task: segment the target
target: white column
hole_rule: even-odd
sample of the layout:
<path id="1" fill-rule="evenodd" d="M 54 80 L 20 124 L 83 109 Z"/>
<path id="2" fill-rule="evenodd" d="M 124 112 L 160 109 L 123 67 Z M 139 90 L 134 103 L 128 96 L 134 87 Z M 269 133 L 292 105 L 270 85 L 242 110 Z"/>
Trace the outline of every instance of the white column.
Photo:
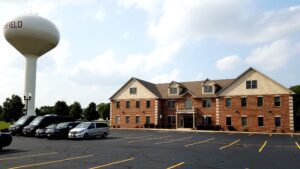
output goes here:
<path id="1" fill-rule="evenodd" d="M 195 112 L 193 112 L 193 129 L 195 129 Z"/>
<path id="2" fill-rule="evenodd" d="M 294 119 L 293 104 L 293 96 L 289 96 L 289 118 L 290 130 L 293 131 L 294 131 Z"/>
<path id="3" fill-rule="evenodd" d="M 36 81 L 36 72 L 37 58 L 39 57 L 32 55 L 26 55 L 25 58 L 26 58 L 25 73 L 25 91 L 24 93 L 27 98 L 30 94 L 31 96 L 31 97 L 29 101 L 25 101 L 25 105 L 27 109 L 27 115 L 36 115 L 35 110 L 35 99 Z"/>
<path id="4" fill-rule="evenodd" d="M 112 101 L 111 99 L 110 106 L 110 114 L 109 125 L 112 126 L 112 118 L 113 120 L 112 113 Z"/>
<path id="5" fill-rule="evenodd" d="M 177 115 L 177 111 L 175 115 L 176 123 L 176 130 L 178 128 L 178 124 Z"/>
<path id="6" fill-rule="evenodd" d="M 158 112 L 158 100 L 155 100 L 155 113 L 154 111 L 155 116 L 154 114 L 155 119 L 155 123 L 153 124 L 157 125 L 158 123 L 158 117 L 159 119 L 158 115 L 159 117 Z M 160 118 L 160 123 L 161 123 L 161 119 Z M 160 125 L 161 125 L 161 124 L 160 124 Z"/>

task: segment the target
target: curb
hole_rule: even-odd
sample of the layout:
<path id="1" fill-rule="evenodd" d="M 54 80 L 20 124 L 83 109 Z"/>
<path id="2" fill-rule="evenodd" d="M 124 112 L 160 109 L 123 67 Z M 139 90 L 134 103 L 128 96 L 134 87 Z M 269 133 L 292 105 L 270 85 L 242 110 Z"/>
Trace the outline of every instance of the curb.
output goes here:
<path id="1" fill-rule="evenodd" d="M 300 133 L 282 133 L 264 132 L 250 132 L 232 131 L 218 131 L 206 130 L 202 130 L 184 129 L 158 129 L 154 128 L 149 129 L 143 128 L 109 128 L 112 130 L 128 130 L 145 131 L 164 131 L 181 132 L 186 132 L 203 133 L 221 133 L 232 134 L 230 133 L 239 134 L 252 134 L 269 135 L 269 134 L 276 135 L 293 135 L 300 136 Z"/>

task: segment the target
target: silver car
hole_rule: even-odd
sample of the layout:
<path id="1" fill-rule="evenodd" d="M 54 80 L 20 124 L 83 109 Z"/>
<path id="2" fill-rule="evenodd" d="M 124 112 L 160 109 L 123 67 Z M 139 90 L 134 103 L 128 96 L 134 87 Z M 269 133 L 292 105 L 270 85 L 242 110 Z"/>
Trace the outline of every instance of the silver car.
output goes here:
<path id="1" fill-rule="evenodd" d="M 94 137 L 99 137 L 106 138 L 109 133 L 109 128 L 107 124 L 106 123 L 96 122 L 83 122 L 81 123 L 71 130 L 70 131 L 68 135 L 69 138 L 82 138 L 86 139 Z"/>

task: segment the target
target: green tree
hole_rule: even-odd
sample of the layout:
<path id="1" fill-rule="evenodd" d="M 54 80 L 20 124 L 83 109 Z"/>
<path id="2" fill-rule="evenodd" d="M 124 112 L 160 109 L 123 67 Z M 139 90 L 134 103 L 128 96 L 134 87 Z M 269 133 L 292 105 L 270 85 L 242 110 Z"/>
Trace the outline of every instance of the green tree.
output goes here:
<path id="1" fill-rule="evenodd" d="M 70 111 L 69 107 L 66 103 L 65 101 L 57 101 L 54 106 L 53 108 L 53 112 L 58 115 L 64 116 L 68 116 L 70 115 L 69 112 Z"/>
<path id="2" fill-rule="evenodd" d="M 54 107 L 52 106 L 41 106 L 40 108 L 36 108 L 36 111 L 35 111 L 37 115 L 41 115 L 52 114 L 56 114 L 54 111 Z"/>
<path id="3" fill-rule="evenodd" d="M 109 119 L 110 111 L 110 103 L 101 103 L 97 105 L 97 111 L 101 118 L 104 119 Z"/>
<path id="4" fill-rule="evenodd" d="M 93 102 L 92 101 L 84 111 L 84 118 L 89 121 L 98 119 L 99 117 L 99 115 L 97 111 L 96 110 L 96 104 Z"/>
<path id="5" fill-rule="evenodd" d="M 0 121 L 3 121 L 3 109 L 1 105 L 0 106 Z"/>
<path id="6" fill-rule="evenodd" d="M 70 107 L 70 115 L 74 117 L 76 119 L 80 119 L 82 116 L 83 111 L 81 106 L 79 102 L 74 102 Z"/>
<path id="7" fill-rule="evenodd" d="M 16 121 L 17 120 L 23 115 L 24 105 L 22 102 L 22 98 L 16 95 L 12 95 L 11 98 L 6 98 L 5 102 L 3 104 L 3 117 L 6 122 L 12 121 Z"/>
<path id="8" fill-rule="evenodd" d="M 294 92 L 295 94 L 293 98 L 294 112 L 295 116 L 300 116 L 300 85 L 297 85 L 290 87 L 290 90 Z"/>

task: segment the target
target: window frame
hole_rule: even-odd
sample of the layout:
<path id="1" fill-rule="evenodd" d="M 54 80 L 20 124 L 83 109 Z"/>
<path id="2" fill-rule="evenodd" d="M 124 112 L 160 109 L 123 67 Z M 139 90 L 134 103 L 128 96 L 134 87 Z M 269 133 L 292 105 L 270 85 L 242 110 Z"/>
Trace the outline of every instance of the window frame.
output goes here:
<path id="1" fill-rule="evenodd" d="M 177 95 L 178 93 L 178 88 L 176 87 L 170 87 L 169 90 L 169 94 L 172 95 Z"/>
<path id="2" fill-rule="evenodd" d="M 145 123 L 148 124 L 152 123 L 151 122 L 151 116 L 147 115 L 145 119 Z M 149 120 L 149 121 L 148 122 L 148 120 Z"/>
<path id="3" fill-rule="evenodd" d="M 136 95 L 137 93 L 137 87 L 132 87 L 130 88 L 129 89 L 129 94 L 132 95 Z"/>
<path id="4" fill-rule="evenodd" d="M 258 116 L 257 121 L 258 119 L 258 127 L 264 127 L 264 117 L 262 116 Z M 261 119 L 263 120 L 260 120 Z M 262 125 L 261 126 L 261 124 L 262 124 Z"/>
<path id="5" fill-rule="evenodd" d="M 116 109 L 119 109 L 120 107 L 120 101 L 116 101 Z"/>
<path id="6" fill-rule="evenodd" d="M 282 122 L 282 118 L 279 116 L 275 116 L 274 121 L 274 123 L 276 128 L 280 128 L 282 123 L 281 120 Z M 279 119 L 279 124 L 278 126 L 278 122 L 275 120 L 278 119 Z"/>
<path id="7" fill-rule="evenodd" d="M 139 108 L 140 108 L 140 101 L 138 99 L 136 102 L 136 106 L 134 107 Z"/>
<path id="8" fill-rule="evenodd" d="M 247 97 L 241 97 L 241 107 L 247 107 Z M 245 100 L 245 102 L 242 101 Z"/>
<path id="9" fill-rule="evenodd" d="M 260 96 L 258 97 L 257 98 L 257 107 L 263 107 L 264 105 L 264 97 Z M 261 99 L 261 102 L 259 102 L 259 99 Z M 260 103 L 262 104 L 259 104 Z"/>
<path id="10" fill-rule="evenodd" d="M 281 105 L 281 96 L 274 96 L 274 103 L 273 103 L 275 107 L 280 107 Z M 279 98 L 279 102 L 275 100 L 277 99 L 275 98 Z M 279 103 L 279 105 L 276 105 L 276 103 Z"/>
<path id="11" fill-rule="evenodd" d="M 120 124 L 121 120 L 121 116 L 117 115 L 115 121 L 116 119 L 116 124 Z"/>
<path id="12" fill-rule="evenodd" d="M 130 108 L 130 101 L 128 99 L 126 102 L 126 108 Z"/>
<path id="13" fill-rule="evenodd" d="M 232 117 L 230 116 L 226 116 L 226 126 L 232 126 Z M 229 123 L 230 121 L 230 125 Z M 229 121 L 229 119 L 230 119 L 230 120 Z"/>
<path id="14" fill-rule="evenodd" d="M 126 115 L 128 116 L 125 116 L 125 123 L 128 124 L 130 123 L 130 116 Z"/>
<path id="15" fill-rule="evenodd" d="M 242 127 L 246 128 L 247 126 L 248 128 L 248 117 L 246 116 L 242 116 L 241 119 L 241 123 Z M 247 121 L 243 121 L 243 119 L 245 120 Z M 244 122 L 245 122 L 245 123 L 244 124 Z"/>
<path id="16" fill-rule="evenodd" d="M 230 106 L 231 108 L 231 98 L 225 98 L 225 107 L 229 108 Z M 228 103 L 228 99 L 229 101 L 229 106 Z"/>
<path id="17" fill-rule="evenodd" d="M 150 108 L 151 106 L 151 101 L 150 100 L 146 100 L 146 108 Z"/>
<path id="18" fill-rule="evenodd" d="M 174 115 L 168 115 L 168 125 L 172 125 L 176 124 L 176 116 Z M 173 122 L 173 120 L 174 120 L 174 121 Z"/>
<path id="19" fill-rule="evenodd" d="M 202 107 L 204 108 L 208 108 L 212 107 L 212 99 L 203 99 L 202 102 Z"/>
<path id="20" fill-rule="evenodd" d="M 176 100 L 169 100 L 168 99 L 167 104 L 168 109 L 176 109 Z"/>
<path id="21" fill-rule="evenodd" d="M 206 93 L 213 93 L 213 86 L 211 85 L 204 85 L 203 88 L 203 92 Z"/>
<path id="22" fill-rule="evenodd" d="M 140 116 L 136 116 L 135 121 L 136 124 L 140 124 L 141 120 L 140 122 Z"/>
<path id="23" fill-rule="evenodd" d="M 246 83 L 246 89 L 257 89 L 258 85 L 257 80 L 247 80 Z"/>

